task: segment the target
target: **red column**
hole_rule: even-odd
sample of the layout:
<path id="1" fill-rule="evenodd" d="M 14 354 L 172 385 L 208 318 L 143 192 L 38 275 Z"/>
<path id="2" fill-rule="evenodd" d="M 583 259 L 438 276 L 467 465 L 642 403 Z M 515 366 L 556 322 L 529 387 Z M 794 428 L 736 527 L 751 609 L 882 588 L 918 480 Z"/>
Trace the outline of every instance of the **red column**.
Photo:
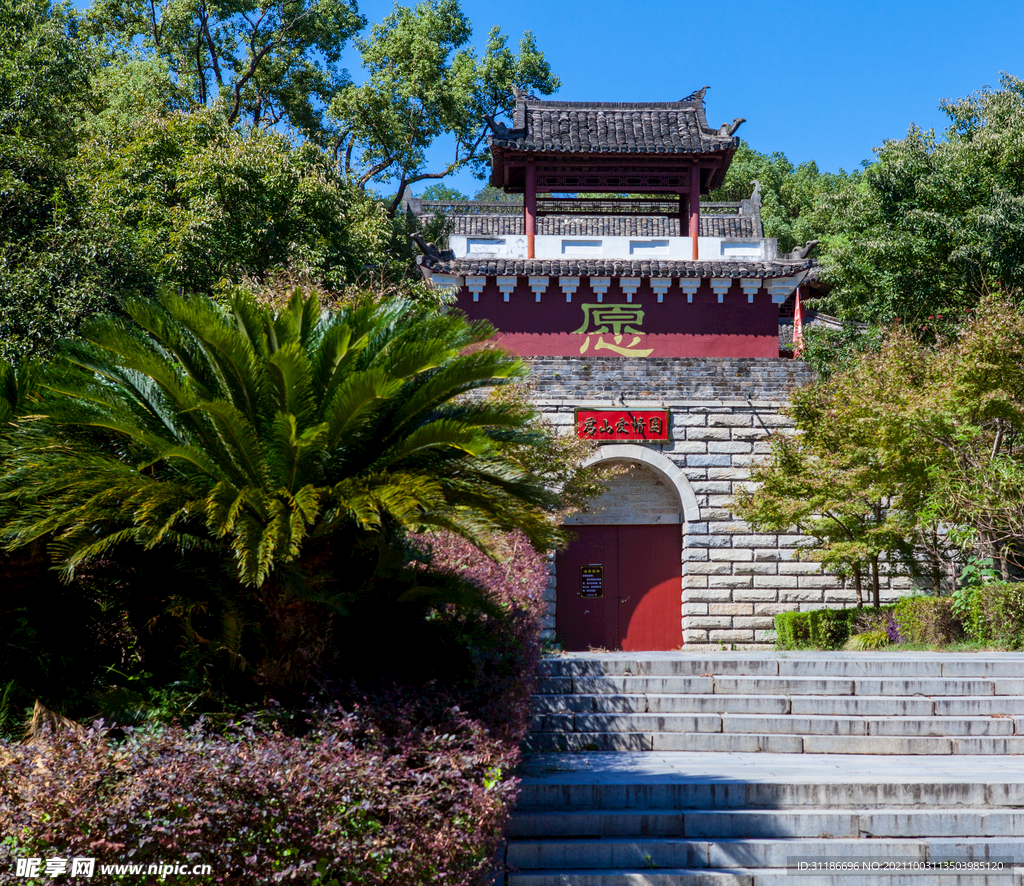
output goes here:
<path id="1" fill-rule="evenodd" d="M 524 197 L 525 231 L 527 239 L 527 258 L 535 258 L 536 197 L 536 173 L 532 159 L 527 161 L 525 176 L 525 193 Z"/>
<path id="2" fill-rule="evenodd" d="M 695 261 L 699 258 L 698 247 L 700 209 L 699 208 L 700 188 L 700 169 L 695 163 L 691 168 L 689 204 L 690 214 L 690 222 L 689 235 L 692 239 L 692 257 Z"/>

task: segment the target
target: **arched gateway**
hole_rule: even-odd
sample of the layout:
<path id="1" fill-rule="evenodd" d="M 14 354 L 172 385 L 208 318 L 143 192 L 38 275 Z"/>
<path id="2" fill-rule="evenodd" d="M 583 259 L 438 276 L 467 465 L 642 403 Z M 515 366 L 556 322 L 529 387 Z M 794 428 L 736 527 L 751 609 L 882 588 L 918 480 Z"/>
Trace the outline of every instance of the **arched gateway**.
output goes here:
<path id="1" fill-rule="evenodd" d="M 590 512 L 569 521 L 576 538 L 556 559 L 556 635 L 568 651 L 601 648 L 631 651 L 676 649 L 682 646 L 682 539 L 686 522 L 699 520 L 699 508 L 691 485 L 676 465 L 661 453 L 638 445 L 603 445 L 589 463 L 613 462 L 625 468 L 609 483 L 607 492 L 593 504 Z"/>

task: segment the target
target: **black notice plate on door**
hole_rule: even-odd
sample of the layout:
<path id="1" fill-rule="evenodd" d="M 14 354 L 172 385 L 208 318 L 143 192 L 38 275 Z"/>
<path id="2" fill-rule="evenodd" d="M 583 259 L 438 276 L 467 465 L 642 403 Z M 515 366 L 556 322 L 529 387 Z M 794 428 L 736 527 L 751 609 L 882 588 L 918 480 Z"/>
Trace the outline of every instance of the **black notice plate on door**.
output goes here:
<path id="1" fill-rule="evenodd" d="M 584 598 L 600 598 L 604 596 L 603 591 L 603 565 L 597 564 L 580 566 L 580 596 Z"/>

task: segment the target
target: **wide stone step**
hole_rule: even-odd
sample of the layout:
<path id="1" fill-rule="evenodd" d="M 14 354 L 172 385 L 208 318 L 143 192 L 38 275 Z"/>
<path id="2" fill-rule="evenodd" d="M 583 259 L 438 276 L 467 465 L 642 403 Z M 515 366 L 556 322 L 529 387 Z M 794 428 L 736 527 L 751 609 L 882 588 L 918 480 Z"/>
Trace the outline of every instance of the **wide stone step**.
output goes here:
<path id="1" fill-rule="evenodd" d="M 644 809 L 759 808 L 783 809 L 805 807 L 894 808 L 1024 807 L 1024 786 L 1019 781 L 1007 784 L 973 781 L 906 782 L 886 781 L 817 782 L 813 781 L 739 782 L 730 779 L 665 782 L 653 779 L 643 782 L 629 782 L 621 779 L 600 783 L 569 781 L 557 783 L 522 783 L 517 806 L 518 811 L 550 811 L 576 808 L 598 810 Z"/>
<path id="2" fill-rule="evenodd" d="M 788 714 L 830 716 L 990 716 L 996 714 L 1024 717 L 1024 696 L 891 697 L 879 696 L 824 696 L 806 695 L 790 696 L 715 694 L 572 694 L 535 696 L 532 701 L 533 714 L 578 713 L 685 713 Z"/>
<path id="3" fill-rule="evenodd" d="M 787 869 L 748 869 L 726 870 L 670 869 L 604 870 L 574 870 L 510 873 L 507 880 L 508 886 L 793 886 L 797 884 L 809 886 L 941 886 L 1022 886 L 1024 877 L 1016 872 L 993 874 L 962 873 L 937 875 L 931 872 L 884 875 L 875 872 L 865 875 L 845 873 L 838 875 L 815 874 L 810 876 L 795 875 Z"/>
<path id="4" fill-rule="evenodd" d="M 657 870 L 641 869 L 634 871 L 610 870 L 575 870 L 510 873 L 507 877 L 507 886 L 754 886 L 753 873 L 744 871 L 677 869 Z"/>
<path id="5" fill-rule="evenodd" d="M 869 677 L 857 678 L 810 676 L 674 676 L 664 677 L 610 676 L 548 677 L 538 681 L 538 695 L 585 695 L 716 694 L 793 696 L 800 695 L 829 696 L 926 696 L 931 697 L 1024 696 L 1024 678 L 999 677 L 987 678 L 924 678 L 907 677 L 879 678 Z"/>
<path id="6" fill-rule="evenodd" d="M 701 732 L 616 732 L 536 732 L 528 735 L 525 742 L 526 751 L 538 753 L 605 751 L 717 752 L 728 753 L 926 755 L 1008 755 L 1024 754 L 1024 735 L 935 736 L 863 735 L 799 735 L 780 733 Z"/>
<path id="7" fill-rule="evenodd" d="M 663 733 L 733 733 L 823 735 L 941 736 L 1003 736 L 1024 735 L 1024 718 L 998 717 L 865 717 L 728 714 L 577 714 L 540 714 L 532 719 L 531 729 L 533 733 L 571 733 L 640 732 Z"/>
<path id="8" fill-rule="evenodd" d="M 1016 809 L 965 808 L 945 809 L 849 809 L 823 807 L 792 809 L 657 809 L 520 811 L 510 820 L 507 836 L 514 838 L 670 837 L 711 840 L 727 838 L 753 839 L 780 838 L 854 839 L 951 837 L 962 839 L 972 837 L 1020 837 L 1024 832 L 1024 811 Z"/>
<path id="9" fill-rule="evenodd" d="M 541 665 L 541 675 L 554 677 L 595 676 L 697 676 L 706 675 L 793 676 L 944 678 L 1024 678 L 1024 653 L 970 653 L 958 654 L 936 653 L 799 653 L 745 652 L 710 655 L 678 652 L 639 654 L 575 654 L 545 659 Z"/>
<path id="10" fill-rule="evenodd" d="M 944 861 L 1024 860 L 1024 764 L 1024 699 L 1024 654 L 842 653 L 680 653 L 573 654 L 545 660 L 526 749 L 537 752 L 525 759 L 520 797 L 509 825 L 506 886 L 868 886 L 984 884 L 1024 886 L 1022 871 L 980 872 L 884 871 L 877 866 Z M 828 864 L 870 859 L 874 870 L 798 873 L 790 866 L 801 858 Z"/>
<path id="11" fill-rule="evenodd" d="M 868 857 L 878 861 L 973 861 L 995 859 L 1024 859 L 1024 836 L 965 841 L 961 838 L 877 839 L 870 840 L 842 838 L 745 839 L 703 840 L 675 838 L 638 839 L 613 837 L 597 840 L 550 839 L 544 840 L 518 840 L 509 845 L 506 860 L 511 867 L 522 871 L 550 869 L 723 868 L 785 868 L 799 858 L 812 858 L 829 862 Z"/>

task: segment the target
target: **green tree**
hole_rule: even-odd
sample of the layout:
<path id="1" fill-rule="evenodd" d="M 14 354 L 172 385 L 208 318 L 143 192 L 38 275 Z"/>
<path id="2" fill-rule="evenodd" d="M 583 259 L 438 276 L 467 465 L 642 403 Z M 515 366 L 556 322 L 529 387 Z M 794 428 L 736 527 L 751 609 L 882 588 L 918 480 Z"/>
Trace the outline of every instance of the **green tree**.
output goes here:
<path id="1" fill-rule="evenodd" d="M 96 100 L 89 82 L 97 62 L 78 32 L 78 19 L 70 7 L 41 2 L 0 1 L 0 292 L 0 359 L 46 347 L 56 336 L 71 331 L 83 313 L 112 307 L 122 286 L 137 282 L 134 266 L 117 231 L 93 231 L 83 221 L 83 206 L 75 182 L 73 158 L 82 138 L 82 127 L 93 111 Z"/>
<path id="2" fill-rule="evenodd" d="M 380 206 L 341 180 L 326 155 L 312 144 L 295 142 L 276 132 L 234 130 L 215 112 L 203 111 L 146 117 L 88 142 L 81 151 L 82 177 L 92 211 L 112 227 L 119 224 L 130 233 L 134 253 L 142 258 L 158 283 L 170 283 L 197 292 L 212 292 L 221 281 L 236 282 L 246 276 L 262 279 L 275 270 L 289 270 L 337 289 L 354 280 L 367 266 L 386 261 L 393 231 Z"/>
<path id="3" fill-rule="evenodd" d="M 883 323 L 897 319 L 940 328 L 940 334 L 951 332 L 988 290 L 1001 287 L 1003 291 L 1019 291 L 1024 283 L 1024 129 L 1024 82 L 1004 74 L 998 90 L 984 89 L 968 97 L 940 104 L 951 122 L 943 138 L 912 126 L 905 139 L 884 142 L 873 164 L 839 190 L 823 196 L 811 218 L 823 242 L 823 262 L 828 278 L 834 285 L 826 306 L 841 317 Z"/>
<path id="4" fill-rule="evenodd" d="M 18 150 L 39 155 L 43 159 L 66 158 L 72 155 L 78 140 L 78 128 L 90 111 L 92 102 L 90 78 L 96 68 L 96 59 L 78 35 L 79 24 L 77 16 L 68 4 L 53 4 L 47 0 L 1 0 L 0 5 L 0 142 L 5 156 Z M 25 193 L 14 188 L 11 176 L 18 171 L 4 164 L 4 210 L 16 208 L 15 201 L 24 199 Z"/>
<path id="5" fill-rule="evenodd" d="M 953 338 L 934 348 L 911 345 L 906 334 L 892 336 L 917 364 L 914 377 L 903 372 L 904 398 L 899 414 L 909 431 L 917 435 L 923 450 L 929 452 L 927 493 L 921 507 L 934 521 L 949 528 L 950 535 L 968 557 L 991 558 L 1004 579 L 1010 579 L 1010 563 L 1021 566 L 1021 542 L 1024 537 L 1024 316 L 1011 300 L 999 295 L 983 297 L 976 311 Z M 947 570 L 953 580 L 956 564 L 950 563 Z"/>
<path id="6" fill-rule="evenodd" d="M 559 498 L 506 454 L 507 447 L 534 441 L 524 409 L 466 395 L 524 374 L 522 362 L 494 348 L 475 348 L 491 335 L 490 327 L 395 299 L 325 313 L 315 298 L 296 298 L 277 315 L 240 293 L 225 311 L 204 297 L 128 300 L 128 320 L 105 316 L 88 322 L 84 340 L 71 343 L 43 381 L 41 401 L 0 450 L 0 493 L 8 504 L 0 536 L 10 550 L 44 542 L 69 579 L 91 564 L 120 563 L 115 572 L 144 576 L 128 584 L 128 606 L 140 636 L 156 621 L 170 619 L 183 627 L 185 648 L 206 650 L 203 667 L 249 668 L 265 685 L 299 689 L 319 666 L 337 613 L 471 602 L 464 585 L 428 580 L 409 567 L 408 530 L 443 527 L 478 542 L 489 533 L 520 528 L 543 550 L 561 537 L 551 517 Z M 171 564 L 181 580 L 172 594 L 167 580 L 147 588 L 146 570 Z"/>
<path id="7" fill-rule="evenodd" d="M 443 201 L 464 202 L 470 199 L 467 195 L 455 188 L 440 183 L 436 183 L 425 187 L 420 195 L 420 199 L 431 201 Z"/>
<path id="8" fill-rule="evenodd" d="M 841 170 L 837 173 L 821 173 L 813 160 L 795 167 L 782 152 L 764 154 L 754 150 L 745 142 L 741 142 L 728 170 L 722 187 L 707 198 L 715 202 L 741 201 L 750 197 L 756 180 L 761 186 L 761 215 L 766 237 L 777 238 L 780 255 L 811 239 L 822 239 L 821 219 L 812 212 L 824 197 L 839 190 L 858 177 L 857 173 L 849 174 Z"/>
<path id="9" fill-rule="evenodd" d="M 772 458 L 752 472 L 759 487 L 738 497 L 737 511 L 756 524 L 779 529 L 799 525 L 817 539 L 810 555 L 841 574 L 853 572 L 858 560 L 877 575 L 875 555 L 887 554 L 890 563 L 926 577 L 935 590 L 955 588 L 960 567 L 970 558 L 993 559 L 1005 579 L 1011 577 L 1011 563 L 1019 567 L 1024 515 L 1024 314 L 1004 296 L 987 296 L 976 314 L 944 341 L 928 343 L 902 324 L 887 330 L 877 350 L 851 357 L 840 371 L 794 394 L 791 411 L 799 434 L 794 439 L 778 438 Z"/>
<path id="10" fill-rule="evenodd" d="M 843 578 L 853 578 L 858 607 L 863 604 L 866 579 L 870 583 L 873 605 L 879 607 L 882 560 L 906 551 L 907 525 L 899 508 L 893 506 L 893 479 L 856 407 L 846 403 L 836 385 L 828 383 L 799 391 L 794 397 L 792 412 L 798 436 L 773 435 L 771 459 L 753 468 L 751 478 L 757 487 L 740 493 L 735 500 L 735 511 L 756 528 L 774 531 L 798 530 L 812 540 L 798 554 L 821 564 L 822 569 Z"/>
<path id="11" fill-rule="evenodd" d="M 466 167 L 481 170 L 489 163 L 484 115 L 510 115 L 514 110 L 513 87 L 549 94 L 560 86 L 530 32 L 525 32 L 514 54 L 498 28 L 491 28 L 482 58 L 464 48 L 473 32 L 457 0 L 424 0 L 413 8 L 397 6 L 392 14 L 356 42 L 368 75 L 365 83 L 339 89 L 330 104 L 330 114 L 337 124 L 336 153 L 346 173 L 364 189 L 374 183 L 397 182 L 391 212 L 399 205 L 408 187 L 421 181 L 438 180 Z M 454 157 L 439 171 L 427 171 L 426 150 L 445 134 L 454 137 Z"/>
<path id="12" fill-rule="evenodd" d="M 491 185 L 487 185 L 478 191 L 475 195 L 473 199 L 481 202 L 502 202 L 518 204 L 522 204 L 523 200 L 523 194 L 511 194 Z"/>
<path id="13" fill-rule="evenodd" d="M 231 128 L 215 110 L 108 119 L 80 144 L 75 159 L 58 167 L 59 190 L 49 196 L 48 208 L 25 223 L 25 235 L 7 240 L 0 256 L 0 286 L 13 295 L 0 303 L 0 355 L 48 353 L 59 339 L 76 333 L 84 317 L 116 309 L 131 294 L 152 294 L 163 284 L 209 294 L 247 278 L 260 283 L 282 275 L 339 290 L 357 282 L 400 279 L 407 273 L 406 248 L 381 205 L 342 180 L 328 157 L 311 142 L 296 142 L 277 132 Z"/>
<path id="14" fill-rule="evenodd" d="M 269 3 L 229 3 L 205 0 L 162 2 L 158 0 L 95 0 L 87 14 L 88 31 L 104 44 L 113 64 L 124 67 L 126 57 L 138 56 L 157 63 L 182 100 L 192 109 L 219 106 L 229 125 L 246 123 L 267 128 L 286 123 L 313 139 L 324 137 L 323 109 L 335 92 L 349 82 L 348 73 L 338 64 L 348 41 L 366 25 L 355 4 L 341 0 L 281 0 Z"/>

